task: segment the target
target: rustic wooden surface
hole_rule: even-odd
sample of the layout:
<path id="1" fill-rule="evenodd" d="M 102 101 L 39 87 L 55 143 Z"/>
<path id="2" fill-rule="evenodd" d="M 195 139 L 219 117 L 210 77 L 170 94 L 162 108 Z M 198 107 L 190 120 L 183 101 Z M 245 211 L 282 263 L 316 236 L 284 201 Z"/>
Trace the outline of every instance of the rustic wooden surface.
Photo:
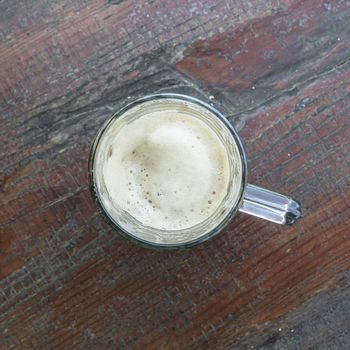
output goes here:
<path id="1" fill-rule="evenodd" d="M 38 0 L 1 0 L 0 5 L 0 228 L 1 232 L 0 285 L 0 348 L 8 349 L 350 349 L 350 344 L 350 53 L 350 1 L 278 0 L 176 1 Z M 129 100 L 150 92 L 174 90 L 207 97 L 227 114 L 241 135 L 249 161 L 249 181 L 292 196 L 303 202 L 305 217 L 295 227 L 285 228 L 241 214 L 217 237 L 189 250 L 170 252 L 148 250 L 130 243 L 111 230 L 99 215 L 88 191 L 87 161 L 90 144 L 97 130 L 110 114 Z"/>

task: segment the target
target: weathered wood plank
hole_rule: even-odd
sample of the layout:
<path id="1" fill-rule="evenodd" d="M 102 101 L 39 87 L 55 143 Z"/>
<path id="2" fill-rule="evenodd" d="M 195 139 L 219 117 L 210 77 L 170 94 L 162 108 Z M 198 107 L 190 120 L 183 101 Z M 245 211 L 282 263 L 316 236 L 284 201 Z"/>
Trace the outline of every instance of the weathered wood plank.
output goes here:
<path id="1" fill-rule="evenodd" d="M 309 1 L 137 2 L 123 1 L 113 5 L 105 1 L 62 1 L 58 4 L 45 0 L 30 1 L 25 6 L 19 1 L 0 3 L 0 122 L 0 211 L 1 249 L 0 264 L 1 348 L 56 349 L 163 348 L 176 349 L 207 348 L 215 349 L 234 348 L 343 348 L 350 342 L 348 303 L 350 256 L 350 143 L 350 46 L 349 31 L 350 7 L 346 1 L 313 2 Z M 87 158 L 92 138 L 104 120 L 129 99 L 151 92 L 165 90 L 185 92 L 208 98 L 227 114 L 240 133 L 249 158 L 249 181 L 292 195 L 303 202 L 306 217 L 295 227 L 283 228 L 240 214 L 220 236 L 197 247 L 180 252 L 161 252 L 143 249 L 122 239 L 104 223 L 90 197 L 87 182 Z"/>

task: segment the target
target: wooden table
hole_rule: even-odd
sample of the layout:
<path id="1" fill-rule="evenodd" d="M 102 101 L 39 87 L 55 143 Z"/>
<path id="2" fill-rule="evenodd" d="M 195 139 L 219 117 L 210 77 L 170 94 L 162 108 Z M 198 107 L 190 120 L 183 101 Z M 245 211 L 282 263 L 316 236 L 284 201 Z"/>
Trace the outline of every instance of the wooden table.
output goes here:
<path id="1" fill-rule="evenodd" d="M 278 0 L 177 1 L 67 0 L 0 1 L 0 172 L 1 286 L 0 349 L 350 349 L 350 1 Z M 296 226 L 285 228 L 240 213 L 224 232 L 203 244 L 184 251 L 165 252 L 145 249 L 127 241 L 106 225 L 90 196 L 87 178 L 87 159 L 93 136 L 111 113 L 132 99 L 156 91 L 177 91 L 207 98 L 226 114 L 239 132 L 247 152 L 250 182 L 293 196 L 302 202 L 305 216 Z"/>

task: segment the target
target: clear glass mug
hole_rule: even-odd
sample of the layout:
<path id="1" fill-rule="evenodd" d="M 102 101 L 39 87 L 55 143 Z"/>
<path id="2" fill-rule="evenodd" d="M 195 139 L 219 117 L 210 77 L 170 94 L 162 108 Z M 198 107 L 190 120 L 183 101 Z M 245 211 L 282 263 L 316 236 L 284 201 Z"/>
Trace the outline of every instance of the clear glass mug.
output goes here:
<path id="1" fill-rule="evenodd" d="M 293 225 L 302 215 L 301 207 L 299 202 L 286 196 L 247 183 L 247 167 L 245 153 L 240 140 L 236 132 L 224 115 L 211 105 L 196 98 L 185 95 L 170 93 L 164 93 L 144 97 L 130 103 L 114 114 L 100 129 L 92 145 L 89 160 L 89 179 L 91 192 L 98 205 L 100 211 L 110 225 L 125 237 L 146 247 L 169 249 L 187 247 L 200 243 L 219 233 L 232 218 L 240 211 L 281 225 Z M 188 228 L 170 231 L 150 227 L 143 224 L 117 205 L 110 201 L 99 165 L 106 152 L 103 145 L 105 139 L 113 126 L 121 127 L 151 111 L 169 111 L 180 111 L 187 115 L 199 118 L 211 128 L 225 145 L 232 171 L 239 172 L 240 182 L 234 186 L 229 186 L 225 197 L 215 212 L 208 218 L 199 224 Z"/>

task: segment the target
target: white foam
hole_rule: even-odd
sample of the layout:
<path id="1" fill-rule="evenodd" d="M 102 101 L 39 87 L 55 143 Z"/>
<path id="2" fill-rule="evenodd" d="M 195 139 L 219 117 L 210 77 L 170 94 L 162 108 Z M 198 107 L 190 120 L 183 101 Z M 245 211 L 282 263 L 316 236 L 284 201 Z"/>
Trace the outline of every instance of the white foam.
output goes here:
<path id="1" fill-rule="evenodd" d="M 151 112 L 108 134 L 103 146 L 106 154 L 101 168 L 105 186 L 109 195 L 109 199 L 145 225 L 159 229 L 175 230 L 188 228 L 200 223 L 210 217 L 220 204 L 227 192 L 229 184 L 229 163 L 226 148 L 214 131 L 204 122 L 198 118 L 178 112 L 171 112 L 158 111 Z"/>

